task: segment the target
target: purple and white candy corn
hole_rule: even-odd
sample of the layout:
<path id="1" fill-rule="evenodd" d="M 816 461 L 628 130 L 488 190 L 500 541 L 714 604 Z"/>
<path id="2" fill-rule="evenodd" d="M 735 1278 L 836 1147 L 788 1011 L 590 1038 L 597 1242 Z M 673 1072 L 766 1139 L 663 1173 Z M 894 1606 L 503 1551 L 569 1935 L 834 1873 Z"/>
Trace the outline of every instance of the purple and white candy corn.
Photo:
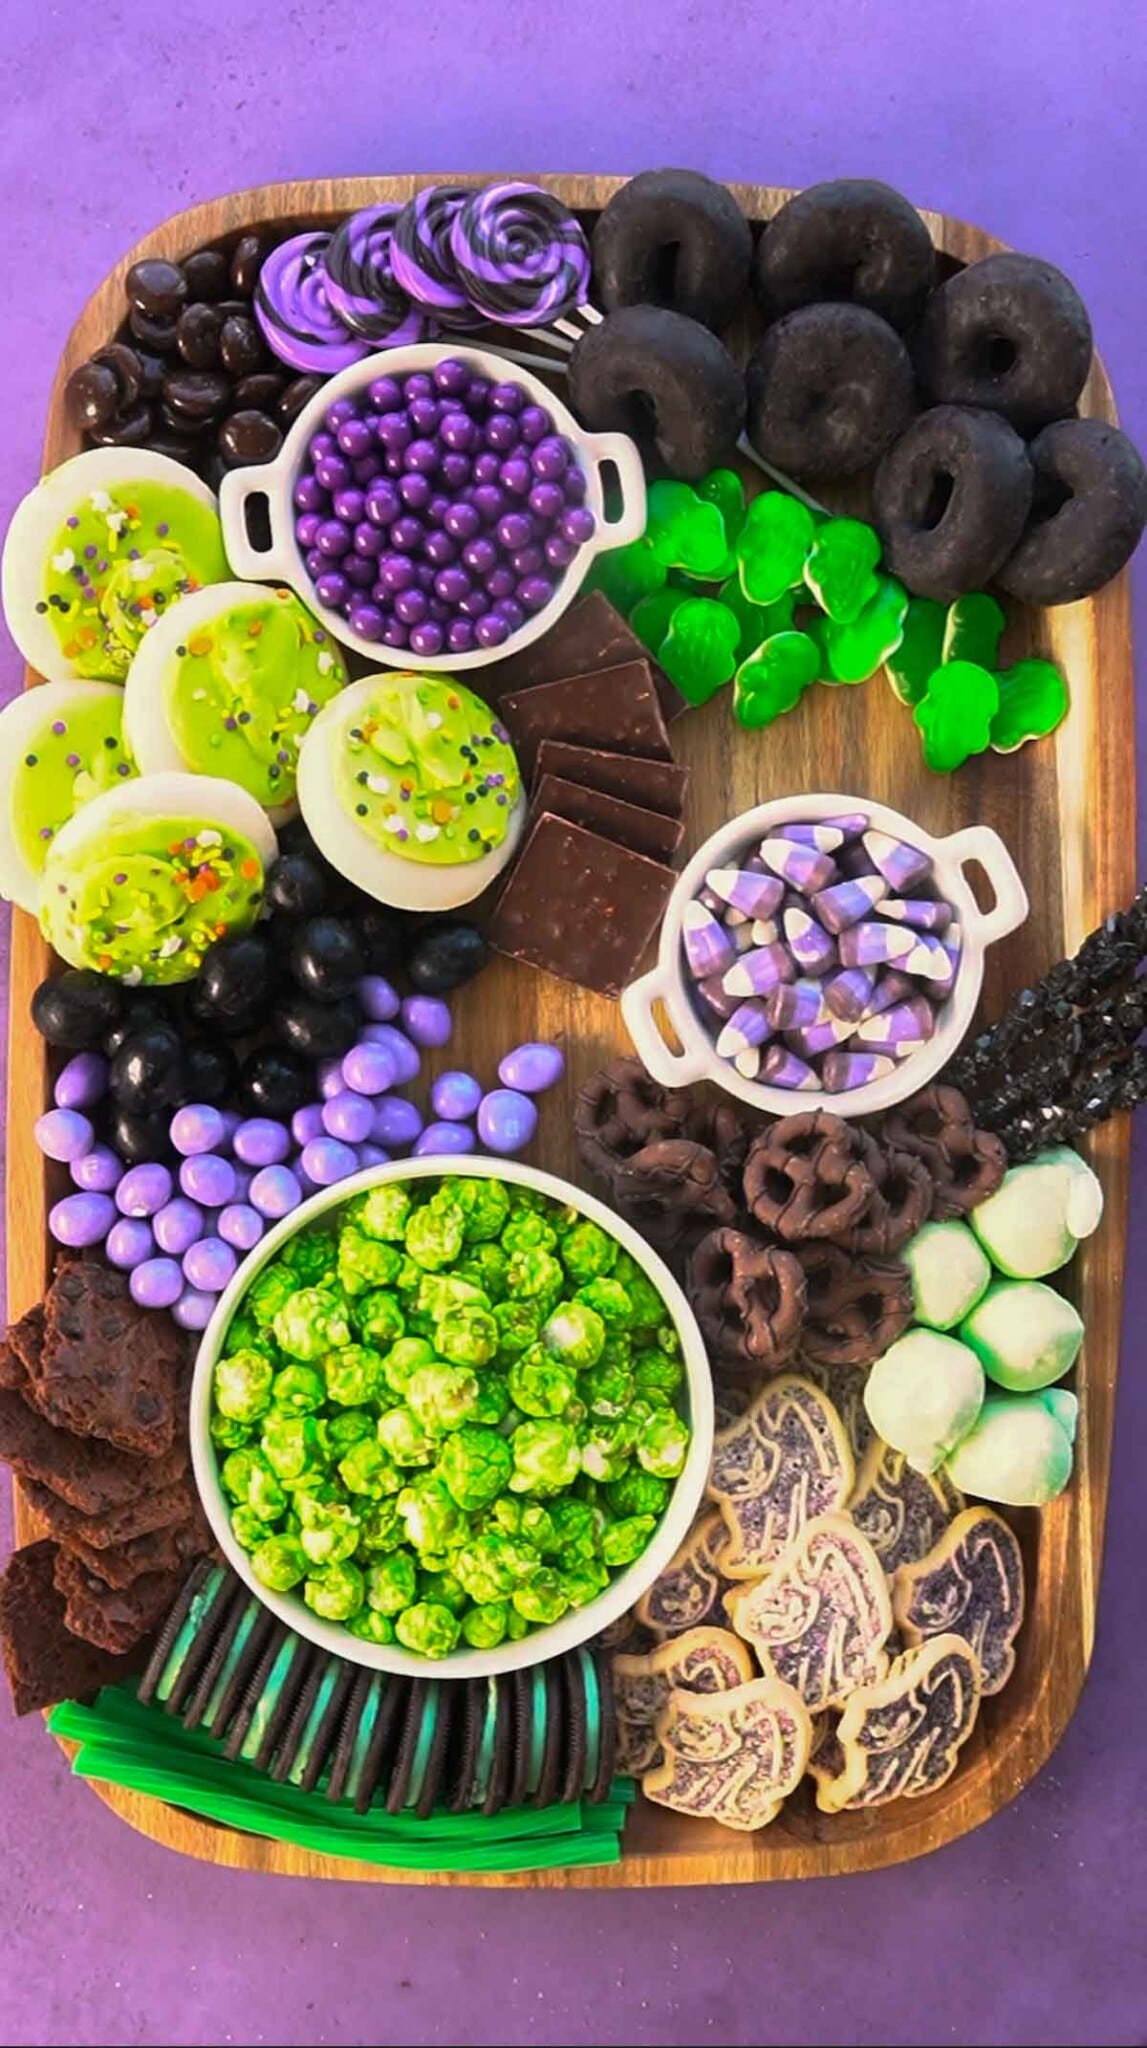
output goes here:
<path id="1" fill-rule="evenodd" d="M 770 945 L 781 939 L 781 927 L 776 918 L 754 919 L 749 928 L 751 943 L 756 946 Z"/>
<path id="2" fill-rule="evenodd" d="M 829 855 L 781 836 L 773 836 L 761 842 L 760 853 L 769 868 L 792 887 L 809 895 L 828 888 L 837 878 L 836 864 Z"/>
<path id="3" fill-rule="evenodd" d="M 733 1059 L 748 1048 L 761 1045 L 772 1035 L 770 1021 L 765 1004 L 757 1000 L 749 1000 L 741 1003 L 729 1018 L 716 1041 L 716 1051 L 721 1057 Z"/>
<path id="4" fill-rule="evenodd" d="M 791 982 L 796 978 L 795 967 L 788 949 L 777 941 L 770 945 L 745 953 L 728 969 L 723 978 L 723 985 L 727 993 L 739 996 L 766 995 L 781 982 Z"/>
<path id="5" fill-rule="evenodd" d="M 821 1066 L 821 1083 L 829 1093 L 846 1092 L 882 1079 L 895 1070 L 896 1061 L 888 1056 L 871 1052 L 837 1051 L 826 1054 Z"/>
<path id="6" fill-rule="evenodd" d="M 934 1035 L 935 1021 L 931 1006 L 923 995 L 915 994 L 905 1002 L 897 1004 L 858 1025 L 855 1034 L 858 1044 L 886 1049 L 899 1059 L 929 1040 Z"/>
<path id="7" fill-rule="evenodd" d="M 768 1047 L 761 1061 L 758 1078 L 769 1085 L 784 1089 L 799 1091 L 819 1088 L 820 1084 L 816 1071 L 790 1049 L 774 1044 Z"/>
<path id="8" fill-rule="evenodd" d="M 933 976 L 929 993 L 935 1001 L 942 1001 L 952 993 L 959 971 L 962 948 L 962 932 L 958 923 L 951 923 L 943 934 L 939 942 L 947 958 L 948 968 L 946 975 Z"/>
<path id="9" fill-rule="evenodd" d="M 837 963 L 838 956 L 835 941 L 819 922 L 805 910 L 794 906 L 784 909 L 782 921 L 785 940 L 802 975 L 819 976 L 830 971 Z"/>
<path id="10" fill-rule="evenodd" d="M 682 920 L 682 938 L 689 972 L 697 981 L 727 971 L 735 960 L 735 948 L 729 932 L 703 904 L 695 900 L 686 905 Z"/>
<path id="11" fill-rule="evenodd" d="M 765 1009 L 769 1024 L 777 1031 L 804 1029 L 825 1021 L 829 1015 L 821 982 L 815 979 L 801 978 L 792 983 L 777 985 L 766 998 Z"/>
<path id="12" fill-rule="evenodd" d="M 903 892 L 918 886 L 931 872 L 932 865 L 930 857 L 921 850 L 893 836 L 876 829 L 870 829 L 863 834 L 863 844 L 875 867 L 894 891 Z"/>
<path id="13" fill-rule="evenodd" d="M 854 841 L 862 835 L 869 826 L 868 814 L 857 812 L 849 814 L 841 814 L 822 821 L 822 829 L 830 828 L 839 833 L 841 841 L 846 842 Z"/>
<path id="14" fill-rule="evenodd" d="M 751 918 L 770 918 L 781 902 L 784 892 L 784 883 L 776 876 L 738 868 L 725 868 L 708 871 L 705 884 L 732 910 L 739 911 Z"/>
<path id="15" fill-rule="evenodd" d="M 908 954 L 902 957 L 899 963 L 905 973 L 918 976 L 930 982 L 946 981 L 952 970 L 951 958 L 948 950 L 940 939 L 927 933 L 913 933 L 909 931 L 907 935 L 913 937 L 915 942 Z"/>
<path id="16" fill-rule="evenodd" d="M 823 853 L 832 854 L 842 846 L 845 834 L 831 821 L 821 823 L 799 822 L 783 825 L 780 829 L 780 836 Z"/>
<path id="17" fill-rule="evenodd" d="M 871 971 L 862 967 L 843 968 L 824 982 L 824 999 L 829 1013 L 844 1022 L 855 1023 L 867 1013 L 875 988 L 875 977 Z"/>
<path id="18" fill-rule="evenodd" d="M 910 997 L 914 992 L 915 986 L 909 977 L 892 967 L 879 976 L 864 1014 L 865 1018 L 873 1016 Z"/>
<path id="19" fill-rule="evenodd" d="M 725 990 L 722 976 L 712 976 L 695 983 L 695 994 L 708 1012 L 720 1018 L 729 1018 L 738 1006 L 738 997 Z"/>
<path id="20" fill-rule="evenodd" d="M 838 943 L 841 962 L 846 966 L 867 966 L 894 962 L 903 964 L 919 942 L 912 932 L 897 926 L 864 921 L 849 927 L 841 933 Z"/>
<path id="21" fill-rule="evenodd" d="M 951 905 L 942 900 L 916 899 L 904 899 L 886 896 L 878 904 L 879 915 L 921 931 L 935 934 L 945 930 L 951 921 L 953 914 Z"/>
<path id="22" fill-rule="evenodd" d="M 873 908 L 887 892 L 887 883 L 878 875 L 844 880 L 812 896 L 812 908 L 823 926 L 831 933 L 836 934 L 870 916 Z"/>
<path id="23" fill-rule="evenodd" d="M 805 1028 L 799 1028 L 786 1033 L 786 1043 L 803 1058 L 809 1058 L 830 1051 L 853 1034 L 855 1026 L 829 1015 L 822 1021 Z"/>

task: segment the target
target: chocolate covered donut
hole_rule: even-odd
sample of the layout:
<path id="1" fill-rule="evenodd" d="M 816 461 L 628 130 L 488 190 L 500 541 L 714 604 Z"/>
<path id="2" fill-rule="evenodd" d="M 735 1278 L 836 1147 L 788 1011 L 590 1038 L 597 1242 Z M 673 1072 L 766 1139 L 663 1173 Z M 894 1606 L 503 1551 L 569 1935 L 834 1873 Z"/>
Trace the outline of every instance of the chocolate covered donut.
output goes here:
<path id="1" fill-rule="evenodd" d="M 665 307 L 717 330 L 734 315 L 748 287 L 752 247 L 751 229 L 726 187 L 694 171 L 669 168 L 639 174 L 618 190 L 603 210 L 592 236 L 593 271 L 598 297 L 607 311 L 640 304 Z"/>
<path id="2" fill-rule="evenodd" d="M 788 473 L 808 480 L 854 475 L 876 462 L 912 418 L 916 404 L 912 363 L 902 339 L 884 319 L 858 305 L 826 303 L 804 306 L 769 326 L 746 366 L 747 422 L 750 441 L 763 457 Z"/>
<path id="3" fill-rule="evenodd" d="M 769 319 L 818 302 L 843 301 L 868 309 L 902 331 L 920 315 L 934 281 L 935 255 L 929 231 L 913 206 L 896 190 L 877 180 L 839 179 L 811 186 L 788 201 L 766 226 L 753 262 L 753 287 Z"/>
<path id="4" fill-rule="evenodd" d="M 873 489 L 873 519 L 883 542 L 887 569 L 913 593 L 947 605 L 966 592 L 982 588 L 1011 556 L 1022 532 L 1032 498 L 1033 470 L 1023 441 L 998 413 L 944 404 L 919 415 L 884 456 L 876 472 Z"/>
<path id="5" fill-rule="evenodd" d="M 1034 469 L 1035 485 L 1030 518 L 1017 548 L 998 573 L 997 581 L 1011 596 L 1044 606 L 1073 602 L 1091 594 L 1116 575 L 1134 552 L 1147 521 L 1147 470 L 1134 444 L 1118 429 L 1095 418 L 1053 421 L 1029 445 L 1028 454 Z"/>
<path id="6" fill-rule="evenodd" d="M 1092 330 L 1086 308 L 1068 278 L 1052 264 L 1012 252 L 999 252 L 967 266 L 934 292 L 924 313 L 915 347 L 916 368 L 923 389 L 931 402 L 974 406 L 999 413 L 1026 436 L 1072 412 L 1087 377 L 1092 357 Z"/>
<path id="7" fill-rule="evenodd" d="M 744 424 L 745 394 L 743 378 L 732 356 L 708 328 L 680 313 L 650 304 L 621 307 L 585 333 L 569 360 L 569 398 L 576 415 L 590 429 L 624 432 L 652 451 L 673 477 L 692 482 L 729 459 Z"/>

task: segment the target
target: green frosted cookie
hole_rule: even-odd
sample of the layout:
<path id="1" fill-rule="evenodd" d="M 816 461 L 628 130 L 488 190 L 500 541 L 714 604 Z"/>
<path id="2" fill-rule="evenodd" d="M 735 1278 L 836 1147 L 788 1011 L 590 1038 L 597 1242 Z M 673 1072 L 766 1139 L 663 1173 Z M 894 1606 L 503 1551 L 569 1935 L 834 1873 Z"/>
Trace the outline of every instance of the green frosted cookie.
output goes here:
<path id="1" fill-rule="evenodd" d="M 960 1338 L 977 1353 L 988 1378 L 1008 1390 L 1023 1393 L 1037 1391 L 1064 1377 L 1076 1360 L 1084 1337 L 1084 1324 L 1073 1304 L 1042 1281 L 996 1281 L 960 1327 Z"/>
<path id="2" fill-rule="evenodd" d="M 955 1339 L 924 1329 L 913 1329 L 896 1341 L 871 1369 L 864 1396 L 866 1412 L 880 1438 L 904 1455 L 912 1469 L 926 1474 L 935 1471 L 974 1426 L 984 1399 L 984 1373 L 976 1353 Z"/>
<path id="3" fill-rule="evenodd" d="M 1103 1211 L 1103 1188 L 1091 1168 L 1069 1147 L 1047 1149 L 1031 1161 L 1009 1170 L 997 1191 L 971 1212 L 971 1225 L 996 1267 L 1010 1278 L 1037 1279 L 1060 1268 L 1072 1257 L 1079 1241 L 1096 1230 Z"/>
<path id="4" fill-rule="evenodd" d="M 946 1463 L 946 1474 L 958 1488 L 987 1501 L 1014 1506 L 1042 1506 L 1062 1492 L 1071 1476 L 1078 1401 L 1070 1391 L 1052 1387 L 1039 1393 L 991 1395 L 985 1400 L 977 1423 Z"/>
<path id="5" fill-rule="evenodd" d="M 973 1233 L 963 1221 L 952 1221 L 926 1223 L 898 1255 L 912 1275 L 915 1319 L 939 1331 L 951 1329 L 969 1314 L 990 1284 L 991 1265 Z"/>

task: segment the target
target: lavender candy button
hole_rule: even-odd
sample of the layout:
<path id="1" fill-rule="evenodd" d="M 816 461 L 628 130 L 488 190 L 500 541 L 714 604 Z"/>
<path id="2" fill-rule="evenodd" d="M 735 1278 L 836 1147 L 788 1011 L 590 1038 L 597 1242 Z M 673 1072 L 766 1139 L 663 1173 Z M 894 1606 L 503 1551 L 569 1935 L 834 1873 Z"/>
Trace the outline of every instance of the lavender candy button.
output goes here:
<path id="1" fill-rule="evenodd" d="M 436 1077 L 430 1092 L 430 1101 L 435 1117 L 453 1122 L 464 1122 L 475 1114 L 484 1093 L 481 1085 L 474 1076 L 462 1070 L 449 1070 Z"/>
<path id="2" fill-rule="evenodd" d="M 760 1063 L 759 1078 L 762 1083 L 788 1090 L 799 1091 L 818 1088 L 820 1084 L 815 1070 L 790 1049 L 774 1044 L 768 1047 Z"/>
<path id="3" fill-rule="evenodd" d="M 172 1307 L 183 1292 L 184 1282 L 181 1268 L 176 1259 L 169 1257 L 153 1257 L 142 1262 L 132 1270 L 129 1281 L 129 1293 L 138 1306 L 158 1309 Z"/>
<path id="4" fill-rule="evenodd" d="M 221 1207 L 236 1198 L 236 1174 L 231 1162 L 214 1153 L 187 1157 L 181 1164 L 179 1177 L 181 1192 L 208 1207 Z"/>
<path id="5" fill-rule="evenodd" d="M 873 972 L 865 967 L 845 968 L 827 979 L 824 985 L 825 1002 L 830 1013 L 841 1020 L 854 1023 L 868 1013 L 876 985 Z"/>
<path id="6" fill-rule="evenodd" d="M 357 1155 L 350 1145 L 329 1135 L 310 1141 L 303 1149 L 300 1162 L 304 1171 L 318 1187 L 330 1186 L 358 1170 Z"/>
<path id="7" fill-rule="evenodd" d="M 803 975 L 810 976 L 824 975 L 837 965 L 838 956 L 835 941 L 819 922 L 804 909 L 792 905 L 784 910 L 782 920 L 784 937 L 795 962 Z"/>
<path id="8" fill-rule="evenodd" d="M 291 1134 L 296 1144 L 300 1147 L 322 1134 L 324 1129 L 322 1114 L 323 1105 L 319 1103 L 312 1103 L 303 1106 L 294 1113 L 291 1122 Z"/>
<path id="9" fill-rule="evenodd" d="M 745 953 L 724 974 L 723 985 L 727 993 L 739 996 L 766 995 L 781 982 L 790 982 L 796 979 L 796 970 L 791 956 L 786 947 L 777 941 L 770 945 Z"/>
<path id="10" fill-rule="evenodd" d="M 170 1130 L 171 1142 L 180 1154 L 186 1156 L 217 1152 L 226 1141 L 227 1133 L 224 1117 L 218 1108 L 207 1104 L 188 1104 L 176 1111 L 171 1121 Z"/>
<path id="11" fill-rule="evenodd" d="M 837 880 L 837 868 L 830 856 L 780 836 L 773 836 L 761 842 L 760 853 L 767 866 L 795 889 L 807 894 L 825 890 Z"/>
<path id="12" fill-rule="evenodd" d="M 391 1096 L 376 1103 L 371 1141 L 382 1146 L 400 1148 L 412 1145 L 422 1131 L 424 1119 L 417 1106 L 405 1097 Z"/>
<path id="13" fill-rule="evenodd" d="M 170 1170 L 161 1164 L 153 1162 L 140 1164 L 129 1169 L 119 1181 L 115 1195 L 116 1206 L 124 1216 L 150 1218 L 172 1198 L 173 1186 Z"/>
<path id="14" fill-rule="evenodd" d="M 371 1097 L 383 1094 L 394 1084 L 396 1073 L 393 1056 L 385 1046 L 367 1041 L 354 1045 L 343 1059 L 341 1071 L 345 1087 L 363 1097 Z"/>
<path id="15" fill-rule="evenodd" d="M 811 907 L 824 927 L 836 935 L 870 915 L 873 908 L 887 893 L 888 885 L 880 875 L 843 880 L 814 896 Z"/>
<path id="16" fill-rule="evenodd" d="M 94 1139 L 94 1129 L 89 1119 L 76 1110 L 65 1108 L 54 1108 L 37 1118 L 34 1125 L 34 1141 L 45 1156 L 54 1160 L 70 1163 L 84 1156 L 91 1150 Z"/>
<path id="17" fill-rule="evenodd" d="M 370 1098 L 345 1089 L 327 1100 L 323 1106 L 322 1117 L 324 1129 L 332 1137 L 349 1145 L 365 1141 L 371 1135 L 374 1121 L 374 1105 Z"/>
<path id="18" fill-rule="evenodd" d="M 303 1189 L 296 1173 L 286 1165 L 279 1164 L 263 1168 L 252 1180 L 248 1192 L 250 1206 L 270 1220 L 278 1220 L 296 1208 L 303 1198 Z M 318 1139 L 310 1142 L 323 1142 Z"/>
<path id="19" fill-rule="evenodd" d="M 246 1120 L 235 1132 L 233 1143 L 235 1155 L 244 1164 L 257 1169 L 286 1161 L 291 1149 L 290 1134 L 282 1123 L 274 1119 L 260 1117 Z"/>
<path id="20" fill-rule="evenodd" d="M 70 1248 L 87 1248 L 103 1241 L 116 1219 L 115 1206 L 109 1195 L 97 1192 L 84 1192 L 67 1196 L 53 1206 L 49 1214 L 49 1230 L 56 1241 Z"/>
<path id="21" fill-rule="evenodd" d="M 565 1057 L 560 1047 L 550 1042 L 528 1042 L 513 1048 L 503 1056 L 498 1067 L 498 1077 L 504 1086 L 530 1095 L 544 1092 L 560 1081 L 565 1069 Z"/>
<path id="22" fill-rule="evenodd" d="M 765 1001 L 766 1014 L 770 1025 L 777 1031 L 807 1028 L 825 1021 L 829 1014 L 821 983 L 814 979 L 800 979 L 789 984 L 782 983 L 770 992 Z"/>
<path id="23" fill-rule="evenodd" d="M 221 1293 L 233 1276 L 238 1262 L 233 1248 L 219 1236 L 203 1238 L 185 1254 L 182 1263 L 184 1276 L 190 1286 L 207 1294 Z"/>
<path id="24" fill-rule="evenodd" d="M 900 893 L 918 886 L 931 873 L 932 865 L 931 858 L 920 849 L 877 829 L 869 829 L 863 836 L 863 845 L 876 868 L 893 890 Z"/>
<path id="25" fill-rule="evenodd" d="M 96 1106 L 106 1091 L 109 1063 L 104 1056 L 93 1051 L 86 1051 L 73 1056 L 61 1069 L 54 1086 L 53 1099 L 57 1107 L 67 1110 L 84 1110 Z"/>
<path id="26" fill-rule="evenodd" d="M 113 1192 L 125 1171 L 124 1164 L 109 1146 L 96 1143 L 89 1152 L 70 1164 L 70 1176 L 75 1186 L 81 1190 L 106 1194 Z"/>
<path id="27" fill-rule="evenodd" d="M 530 1097 L 511 1089 L 498 1089 L 487 1094 L 480 1103 L 477 1114 L 478 1136 L 489 1151 L 501 1154 L 515 1154 L 528 1144 L 536 1131 L 538 1115 L 536 1106 Z"/>
<path id="28" fill-rule="evenodd" d="M 720 1057 L 734 1059 L 745 1050 L 762 1045 L 772 1034 L 765 1004 L 757 1000 L 750 1000 L 740 1004 L 733 1012 L 717 1038 L 715 1049 Z"/>
<path id="29" fill-rule="evenodd" d="M 442 1047 L 449 1042 L 452 1029 L 451 1013 L 448 1004 L 439 997 L 429 995 L 417 994 L 404 999 L 401 1006 L 401 1021 L 409 1037 L 416 1045 L 424 1047 Z"/>
<path id="30" fill-rule="evenodd" d="M 824 1087 L 828 1093 L 846 1092 L 883 1079 L 896 1070 L 896 1061 L 888 1056 L 874 1053 L 833 1051 L 826 1055 L 822 1063 L 821 1078 Z"/>
<path id="31" fill-rule="evenodd" d="M 171 1313 L 176 1323 L 185 1330 L 199 1332 L 206 1328 L 215 1309 L 216 1298 L 214 1294 L 198 1290 L 193 1287 L 185 1287 L 172 1307 Z"/>
<path id="32" fill-rule="evenodd" d="M 142 1219 L 122 1217 L 110 1229 L 105 1246 L 105 1252 L 110 1264 L 124 1270 L 129 1270 L 150 1257 L 156 1248 L 151 1226 Z"/>
<path id="33" fill-rule="evenodd" d="M 242 1202 L 225 1206 L 218 1217 L 218 1234 L 228 1244 L 244 1255 L 260 1241 L 266 1226 L 263 1218 L 254 1207 Z"/>
<path id="34" fill-rule="evenodd" d="M 954 914 L 951 905 L 943 900 L 915 899 L 901 899 L 887 896 L 879 903 L 878 912 L 880 916 L 928 933 L 940 933 L 948 927 Z"/>
<path id="35" fill-rule="evenodd" d="M 706 876 L 706 888 L 715 893 L 722 903 L 750 918 L 769 919 L 781 902 L 784 894 L 784 884 L 777 876 L 736 868 L 711 869 Z"/>
<path id="36" fill-rule="evenodd" d="M 182 1256 L 206 1231 L 205 1213 L 198 1204 L 183 1196 L 177 1196 L 155 1213 L 152 1226 L 156 1242 L 162 1252 L 177 1258 Z"/>
<path id="37" fill-rule="evenodd" d="M 733 942 L 725 928 L 703 904 L 695 899 L 685 906 L 682 919 L 682 940 L 689 973 L 697 981 L 726 971 L 732 964 L 735 957 Z"/>
<path id="38" fill-rule="evenodd" d="M 393 1025 L 384 1023 L 366 1025 L 359 1034 L 362 1040 L 385 1047 L 391 1055 L 395 1071 L 395 1085 L 404 1085 L 415 1078 L 421 1070 L 421 1057 L 418 1049 L 406 1034 Z"/>
<path id="39" fill-rule="evenodd" d="M 372 1022 L 388 1022 L 400 1013 L 400 999 L 398 993 L 386 978 L 378 975 L 367 975 L 356 986 L 356 996 L 364 1015 Z"/>
<path id="40" fill-rule="evenodd" d="M 475 1151 L 477 1142 L 474 1131 L 469 1125 L 457 1122 L 441 1121 L 426 1125 L 412 1148 L 414 1156 L 425 1156 L 431 1154 L 465 1154 Z"/>

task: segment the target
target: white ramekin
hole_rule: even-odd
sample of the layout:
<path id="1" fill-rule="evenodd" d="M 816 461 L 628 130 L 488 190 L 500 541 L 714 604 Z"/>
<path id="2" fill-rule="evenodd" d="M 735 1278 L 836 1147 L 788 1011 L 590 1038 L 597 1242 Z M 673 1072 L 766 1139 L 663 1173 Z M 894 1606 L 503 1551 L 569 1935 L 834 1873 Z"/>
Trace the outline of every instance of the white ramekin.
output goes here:
<path id="1" fill-rule="evenodd" d="M 508 358 L 460 341 L 452 345 L 424 343 L 377 353 L 348 367 L 325 383 L 295 420 L 278 455 L 269 463 L 233 470 L 223 478 L 219 494 L 226 553 L 236 577 L 288 584 L 339 643 L 367 657 L 375 665 L 459 674 L 514 655 L 549 631 L 574 600 L 597 553 L 625 545 L 644 534 L 646 511 L 644 472 L 636 444 L 623 434 L 588 434 L 547 384 Z M 586 504 L 596 518 L 596 532 L 577 552 L 550 601 L 500 647 L 422 657 L 363 638 L 352 631 L 344 616 L 321 606 L 295 536 L 293 490 L 312 436 L 321 429 L 327 409 L 335 399 L 361 393 L 375 378 L 425 371 L 444 359 L 460 359 L 490 381 L 514 381 L 551 414 L 557 432 L 569 438 L 586 479 Z M 250 536 L 249 507 L 261 498 L 270 529 L 270 545 L 261 549 Z M 603 466 L 612 466 L 621 502 L 617 516 L 607 520 Z"/>
<path id="2" fill-rule="evenodd" d="M 710 1080 L 752 1107 L 777 1116 L 823 1107 L 846 1119 L 880 1112 L 919 1090 L 951 1059 L 970 1026 L 982 984 L 985 950 L 1022 923 L 1030 908 L 1023 883 L 1002 840 L 992 828 L 975 825 L 937 839 L 902 814 L 864 797 L 832 793 L 781 797 L 739 815 L 705 841 L 677 880 L 663 918 L 657 966 L 623 991 L 620 1008 L 637 1052 L 654 1078 L 670 1087 Z M 851 812 L 867 812 L 871 827 L 901 839 L 927 853 L 932 860 L 937 895 L 952 904 L 962 933 L 961 961 L 953 992 L 939 1012 L 933 1038 L 883 1078 L 850 1091 L 786 1090 L 742 1078 L 730 1061 L 716 1055 L 714 1039 L 692 1004 L 681 938 L 685 906 L 700 892 L 709 869 L 735 865 L 738 857 L 755 851 L 756 843 L 786 823 L 818 821 Z M 980 864 L 991 881 L 996 899 L 990 912 L 980 911 L 963 870 L 969 861 Z M 666 1043 L 652 1012 L 662 1002 L 682 1048 L 674 1052 Z"/>
<path id="3" fill-rule="evenodd" d="M 371 1168 L 315 1195 L 275 1226 L 238 1268 L 203 1335 L 196 1360 L 190 1402 L 190 1438 L 195 1482 L 216 1542 L 233 1569 L 265 1606 L 300 1636 L 354 1663 L 400 1675 L 460 1679 L 489 1676 L 537 1664 L 581 1645 L 627 1611 L 656 1579 L 684 1538 L 698 1508 L 708 1476 L 714 1427 L 712 1384 L 704 1342 L 686 1298 L 666 1266 L 642 1237 L 604 1204 L 560 1178 L 519 1163 L 492 1158 L 448 1158 L 429 1156 Z M 382 1184 L 445 1176 L 492 1177 L 534 1190 L 575 1208 L 608 1232 L 633 1257 L 661 1295 L 682 1343 L 691 1436 L 686 1462 L 664 1514 L 645 1551 L 592 1602 L 524 1638 L 487 1651 L 462 1649 L 439 1661 L 421 1657 L 396 1645 L 377 1645 L 360 1640 L 343 1627 L 317 1617 L 297 1594 L 272 1591 L 254 1578 L 249 1557 L 233 1536 L 210 1424 L 213 1373 L 229 1322 L 254 1278 L 292 1235 L 369 1189 Z"/>

